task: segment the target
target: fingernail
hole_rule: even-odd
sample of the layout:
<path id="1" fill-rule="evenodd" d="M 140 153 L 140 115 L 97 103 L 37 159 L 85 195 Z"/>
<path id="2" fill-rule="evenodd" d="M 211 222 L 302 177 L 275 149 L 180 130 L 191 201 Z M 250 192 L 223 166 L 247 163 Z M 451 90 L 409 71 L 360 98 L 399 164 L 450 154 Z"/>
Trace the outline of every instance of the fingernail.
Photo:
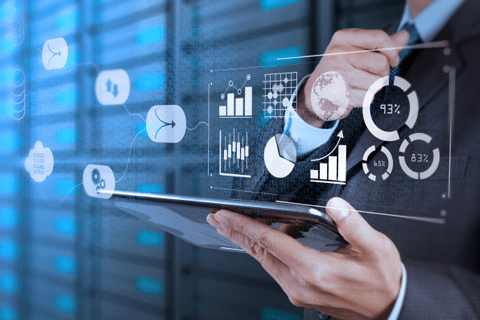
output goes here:
<path id="1" fill-rule="evenodd" d="M 215 227 L 216 227 L 220 224 L 219 223 L 216 219 L 214 214 L 209 214 L 206 219 L 209 224 Z"/>
<path id="2" fill-rule="evenodd" d="M 221 224 L 226 226 L 230 226 L 230 224 L 229 220 L 228 220 L 220 214 L 216 214 L 215 217 L 216 221 Z"/>
<path id="3" fill-rule="evenodd" d="M 328 213 L 335 221 L 339 221 L 345 218 L 349 214 L 351 209 L 347 202 L 340 198 L 332 198 L 327 204 L 327 209 Z"/>

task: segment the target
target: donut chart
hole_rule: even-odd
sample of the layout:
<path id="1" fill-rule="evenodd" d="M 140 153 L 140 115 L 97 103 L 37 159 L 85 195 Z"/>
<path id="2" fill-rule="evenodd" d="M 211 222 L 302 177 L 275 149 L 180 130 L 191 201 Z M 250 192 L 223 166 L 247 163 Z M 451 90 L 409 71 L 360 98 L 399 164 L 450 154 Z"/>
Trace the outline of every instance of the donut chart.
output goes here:
<path id="1" fill-rule="evenodd" d="M 367 162 L 371 154 L 376 150 L 375 146 L 371 146 L 365 153 L 362 160 L 362 165 L 364 172 L 370 180 L 375 181 L 377 181 L 377 175 L 372 174 L 369 169 L 368 167 L 368 163 Z M 389 150 L 386 147 L 382 146 L 380 150 L 380 152 L 381 152 L 386 156 L 388 165 L 384 174 L 381 176 L 382 180 L 386 180 L 391 174 L 393 170 L 393 157 Z"/>
<path id="2" fill-rule="evenodd" d="M 379 128 L 373 120 L 371 113 L 371 105 L 374 100 L 376 94 L 385 87 L 389 86 L 389 77 L 386 76 L 374 82 L 370 87 L 365 96 L 363 104 L 363 115 L 364 121 L 370 133 L 380 140 L 390 142 L 399 140 L 400 138 L 398 131 L 386 131 Z M 410 110 L 409 115 L 405 123 L 412 130 L 418 118 L 419 108 L 419 103 L 418 96 L 414 90 L 407 95 L 409 102 Z M 406 80 L 400 77 L 396 76 L 394 80 L 394 86 L 399 88 L 406 93 L 411 88 L 411 84 Z"/>
<path id="3" fill-rule="evenodd" d="M 440 161 L 440 152 L 438 148 L 433 150 L 433 159 L 432 163 L 428 169 L 422 172 L 416 172 L 410 169 L 406 162 L 405 157 L 405 152 L 410 143 L 417 141 L 422 141 L 428 144 L 431 142 L 432 138 L 426 134 L 420 133 L 416 133 L 418 134 L 413 134 L 403 141 L 401 145 L 400 150 L 399 162 L 401 167 L 405 174 L 413 179 L 418 180 L 424 180 L 429 178 L 435 173 L 438 168 Z"/>

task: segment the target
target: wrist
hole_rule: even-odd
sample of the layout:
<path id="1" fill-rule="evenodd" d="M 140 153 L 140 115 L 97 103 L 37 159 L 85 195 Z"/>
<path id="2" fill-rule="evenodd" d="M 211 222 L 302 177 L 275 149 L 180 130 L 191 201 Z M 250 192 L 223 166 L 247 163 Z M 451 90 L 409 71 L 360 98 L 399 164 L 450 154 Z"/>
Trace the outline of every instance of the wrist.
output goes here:
<path id="1" fill-rule="evenodd" d="M 309 108 L 309 101 L 307 101 L 306 94 L 307 89 L 309 81 L 307 81 L 307 84 L 300 88 L 297 97 L 297 113 L 304 121 L 310 125 L 318 128 L 322 128 L 325 123 L 325 121 L 318 117 L 312 110 L 312 108 Z"/>

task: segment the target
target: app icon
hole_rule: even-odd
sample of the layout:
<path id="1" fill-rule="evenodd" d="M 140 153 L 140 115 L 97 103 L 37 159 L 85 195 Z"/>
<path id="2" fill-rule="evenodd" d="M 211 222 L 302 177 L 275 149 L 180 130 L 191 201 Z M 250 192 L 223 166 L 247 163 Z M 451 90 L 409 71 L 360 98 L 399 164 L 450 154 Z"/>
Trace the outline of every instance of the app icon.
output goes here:
<path id="1" fill-rule="evenodd" d="M 107 199 L 111 198 L 114 190 L 115 190 L 115 177 L 113 171 L 107 166 L 99 165 L 95 165 L 91 164 L 86 167 L 83 174 L 83 183 L 85 191 L 91 197 Z M 108 193 L 102 193 L 99 191 L 111 191 Z"/>
<path id="2" fill-rule="evenodd" d="M 182 107 L 175 105 L 159 105 L 151 108 L 148 113 L 146 121 L 147 132 L 150 139 L 155 142 L 160 143 L 178 143 L 183 139 L 186 129 L 186 117 Z"/>
<path id="3" fill-rule="evenodd" d="M 35 182 L 42 182 L 53 172 L 54 162 L 54 158 L 52 152 L 49 148 L 44 148 L 42 142 L 38 141 L 34 144 L 34 149 L 31 149 L 28 156 L 25 161 L 25 168 Z"/>
<path id="4" fill-rule="evenodd" d="M 66 41 L 62 38 L 47 40 L 44 44 L 42 52 L 42 61 L 44 66 L 46 70 L 50 70 L 61 69 L 66 65 L 68 57 L 68 46 Z"/>
<path id="5" fill-rule="evenodd" d="M 96 96 L 99 102 L 103 105 L 119 105 L 124 104 L 127 100 L 129 96 L 130 92 L 130 80 L 128 75 L 126 71 L 121 69 L 114 70 L 102 71 L 97 77 L 96 81 L 95 90 Z"/>

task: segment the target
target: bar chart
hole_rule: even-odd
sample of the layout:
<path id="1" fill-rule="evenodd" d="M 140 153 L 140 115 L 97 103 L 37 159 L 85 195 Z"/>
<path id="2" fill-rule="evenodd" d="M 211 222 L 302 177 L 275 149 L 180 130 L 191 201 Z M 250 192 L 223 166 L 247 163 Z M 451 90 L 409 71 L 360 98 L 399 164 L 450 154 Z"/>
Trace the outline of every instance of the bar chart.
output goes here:
<path id="1" fill-rule="evenodd" d="M 310 171 L 310 178 L 311 182 L 320 183 L 339 184 L 346 185 L 346 171 L 347 153 L 347 149 L 346 145 L 338 145 L 338 156 L 330 156 L 318 160 L 325 160 L 327 161 L 319 164 L 318 168 L 314 169 Z"/>
<path id="2" fill-rule="evenodd" d="M 249 149 L 249 139 L 248 132 L 242 134 L 235 129 L 230 133 L 223 135 L 221 129 L 219 132 L 219 173 L 221 176 L 225 176 L 245 178 L 251 178 L 251 175 L 248 175 L 250 150 Z"/>
<path id="3" fill-rule="evenodd" d="M 245 81 L 241 87 L 236 87 L 231 79 L 227 88 L 224 93 L 221 94 L 221 99 L 227 103 L 219 106 L 219 118 L 251 118 L 253 113 L 253 86 L 246 86 L 247 82 L 251 80 L 251 75 L 247 75 Z M 232 89 L 234 89 L 234 92 L 228 92 Z"/>

